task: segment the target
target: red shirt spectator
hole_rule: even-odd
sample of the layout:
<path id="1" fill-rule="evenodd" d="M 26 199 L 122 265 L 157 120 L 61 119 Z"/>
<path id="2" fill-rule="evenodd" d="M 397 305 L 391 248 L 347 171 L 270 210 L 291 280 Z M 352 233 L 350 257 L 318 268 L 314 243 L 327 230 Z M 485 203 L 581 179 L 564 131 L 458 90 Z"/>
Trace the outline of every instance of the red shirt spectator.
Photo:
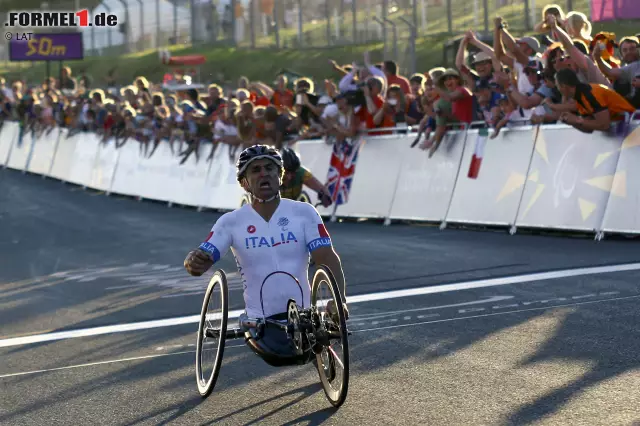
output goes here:
<path id="1" fill-rule="evenodd" d="M 391 87 L 393 85 L 398 85 L 402 90 L 405 95 L 409 95 L 412 93 L 409 81 L 405 77 L 396 75 L 387 75 L 387 87 Z"/>
<path id="2" fill-rule="evenodd" d="M 464 96 L 460 99 L 452 102 L 452 113 L 459 121 L 467 123 L 471 123 L 473 118 L 473 96 L 469 92 L 464 86 L 459 86 L 453 92 L 459 92 Z"/>
<path id="3" fill-rule="evenodd" d="M 290 90 L 287 89 L 283 92 L 275 91 L 271 100 L 272 104 L 280 109 L 283 108 L 287 108 L 292 109 L 294 104 L 294 93 Z"/>
<path id="4" fill-rule="evenodd" d="M 393 85 L 397 85 L 401 88 L 405 95 L 411 95 L 411 88 L 408 80 L 404 77 L 398 75 L 398 69 L 397 64 L 393 61 L 388 61 L 383 62 L 383 70 L 385 74 L 387 81 L 387 87 L 391 87 Z"/>

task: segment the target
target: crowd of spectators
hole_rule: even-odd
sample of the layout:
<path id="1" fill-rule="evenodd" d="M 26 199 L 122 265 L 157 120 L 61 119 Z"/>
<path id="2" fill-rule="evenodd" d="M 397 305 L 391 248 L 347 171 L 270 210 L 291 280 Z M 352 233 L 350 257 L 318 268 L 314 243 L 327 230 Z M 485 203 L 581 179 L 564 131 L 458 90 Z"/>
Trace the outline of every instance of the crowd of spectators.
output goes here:
<path id="1" fill-rule="evenodd" d="M 325 80 L 319 88 L 307 77 L 290 82 L 283 74 L 270 84 L 241 77 L 233 90 L 212 83 L 203 94 L 194 89 L 172 92 L 151 84 L 143 77 L 136 78 L 133 84 L 117 90 L 91 88 L 88 79 L 74 79 L 66 66 L 59 79 L 49 78 L 41 87 L 28 88 L 17 80 L 9 87 L 1 79 L 2 119 L 20 120 L 23 131 L 48 132 L 57 126 L 69 127 L 69 132 L 92 131 L 102 135 L 105 141 L 114 138 L 118 146 L 131 140 L 140 142 L 150 157 L 161 142 L 169 142 L 173 152 L 175 141 L 184 141 L 183 162 L 194 152 L 198 159 L 202 142 L 225 143 L 237 148 L 264 142 L 279 147 L 305 139 L 324 137 L 328 142 L 354 137 L 364 130 L 373 135 L 407 132 L 408 126 L 422 130 L 426 137 L 419 147 L 434 155 L 448 130 L 464 123 L 483 122 L 490 128 L 490 137 L 495 138 L 503 128 L 530 122 L 537 124 L 563 122 L 585 132 L 604 131 L 640 107 L 640 46 L 638 35 L 592 34 L 591 25 L 584 14 L 573 11 L 567 14 L 556 4 L 544 8 L 535 37 L 515 38 L 510 34 L 507 23 L 500 17 L 494 19 L 493 45 L 484 44 L 473 30 L 465 33 L 460 42 L 454 68 L 436 68 L 405 78 L 392 60 L 374 64 L 366 53 L 361 64 L 341 65 L 329 60 L 336 74 L 335 80 Z"/>

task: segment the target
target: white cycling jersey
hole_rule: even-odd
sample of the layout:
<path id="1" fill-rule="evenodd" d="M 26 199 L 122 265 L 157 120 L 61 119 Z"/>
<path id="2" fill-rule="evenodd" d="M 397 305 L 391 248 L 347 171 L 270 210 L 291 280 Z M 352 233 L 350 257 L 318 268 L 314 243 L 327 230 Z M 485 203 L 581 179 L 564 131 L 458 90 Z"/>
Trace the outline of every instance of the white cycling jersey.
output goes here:
<path id="1" fill-rule="evenodd" d="M 310 204 L 287 199 L 280 199 L 279 205 L 268 223 L 248 203 L 233 212 L 224 214 L 216 222 L 206 240 L 200 245 L 200 249 L 210 254 L 215 262 L 219 261 L 231 247 L 244 285 L 244 299 L 248 317 L 261 318 L 263 314 L 260 293 L 261 287 L 264 281 L 264 288 L 262 294 L 265 317 L 286 312 L 288 298 L 294 299 L 304 308 L 310 307 L 310 286 L 308 278 L 308 266 L 310 253 L 318 248 L 332 245 L 330 237 L 317 210 Z M 302 288 L 303 298 L 301 302 L 300 288 L 290 276 L 280 272 L 289 273 L 298 279 Z"/>

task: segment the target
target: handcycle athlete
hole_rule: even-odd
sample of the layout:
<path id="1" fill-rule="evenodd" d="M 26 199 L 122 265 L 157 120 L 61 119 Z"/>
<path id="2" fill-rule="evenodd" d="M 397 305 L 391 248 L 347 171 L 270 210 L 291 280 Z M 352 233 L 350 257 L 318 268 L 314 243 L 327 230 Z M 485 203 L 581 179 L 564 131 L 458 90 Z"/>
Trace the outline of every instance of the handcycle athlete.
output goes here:
<path id="1" fill-rule="evenodd" d="M 346 382 L 334 391 L 328 384 L 336 377 L 336 366 L 347 367 L 344 373 L 348 379 L 348 342 L 345 340 L 348 311 L 345 301 L 345 280 L 340 259 L 333 247 L 330 237 L 318 212 L 311 204 L 282 198 L 280 194 L 280 186 L 284 171 L 282 158 L 275 148 L 263 145 L 256 145 L 243 150 L 237 163 L 237 180 L 251 198 L 251 203 L 223 215 L 215 223 L 205 241 L 187 255 L 183 265 L 192 276 L 201 276 L 224 256 L 231 248 L 243 281 L 245 311 L 240 317 L 240 324 L 248 345 L 270 365 L 293 365 L 288 361 L 280 364 L 279 360 L 298 359 L 297 364 L 315 361 L 328 399 L 335 406 L 342 405 L 346 396 Z M 202 396 L 208 395 L 216 381 L 224 344 L 218 343 L 218 354 L 211 379 L 207 379 L 198 371 L 198 385 Z M 214 280 L 221 282 L 223 311 L 227 309 L 226 281 L 215 273 L 205 296 L 201 324 L 209 322 L 208 301 Z M 328 283 L 332 297 L 322 311 L 315 306 L 319 300 L 317 283 Z M 336 338 L 336 323 L 341 331 L 344 360 L 338 359 L 336 352 L 323 337 Z M 308 278 L 309 256 L 319 268 L 315 273 L 312 288 Z M 216 336 L 223 342 L 230 335 L 226 328 L 226 313 L 219 331 L 224 336 Z M 216 338 L 215 331 L 199 331 L 198 343 L 201 347 L 200 336 Z M 307 331 L 306 350 L 302 348 L 302 328 Z M 196 363 L 196 370 L 202 369 L 199 348 Z M 260 327 L 253 319 L 265 318 Z M 343 307 L 344 315 L 339 315 L 339 306 Z M 325 277 L 324 281 L 316 279 L 321 275 Z"/>
<path id="2" fill-rule="evenodd" d="M 308 201 L 303 198 L 309 198 L 303 192 L 303 186 L 307 186 L 318 194 L 318 201 L 325 207 L 331 206 L 332 202 L 328 189 L 307 169 L 302 165 L 299 157 L 293 149 L 287 147 L 283 149 L 281 154 L 283 163 L 284 173 L 280 190 L 281 197 L 293 200 Z M 301 195 L 305 195 L 302 199 Z"/>

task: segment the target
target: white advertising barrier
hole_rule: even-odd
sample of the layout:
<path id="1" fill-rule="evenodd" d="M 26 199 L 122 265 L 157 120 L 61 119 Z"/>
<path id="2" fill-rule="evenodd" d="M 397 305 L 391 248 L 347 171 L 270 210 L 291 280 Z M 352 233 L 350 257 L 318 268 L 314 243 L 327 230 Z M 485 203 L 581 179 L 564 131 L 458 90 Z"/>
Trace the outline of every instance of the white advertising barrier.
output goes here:
<path id="1" fill-rule="evenodd" d="M 603 232 L 612 232 L 635 233 L 640 232 L 640 190 L 638 190 L 640 179 L 640 126 L 637 126 L 625 139 L 622 145 L 615 173 L 611 185 L 611 192 L 605 213 L 605 217 L 602 228 Z"/>
<path id="2" fill-rule="evenodd" d="M 14 139 L 13 147 L 12 147 L 6 167 L 17 170 L 26 170 L 31 152 L 37 138 L 34 135 L 33 131 L 21 132 L 18 129 L 18 134 Z"/>
<path id="3" fill-rule="evenodd" d="M 236 178 L 236 162 L 242 149 L 239 146 L 233 154 L 233 148 L 228 145 L 217 144 L 212 161 L 209 166 L 207 175 L 202 193 L 205 194 L 204 200 L 200 203 L 205 207 L 216 209 L 233 210 L 240 206 L 242 197 L 244 193 Z"/>
<path id="4" fill-rule="evenodd" d="M 115 171 L 111 192 L 124 195 L 135 196 L 140 196 L 142 185 L 139 181 L 141 177 L 138 173 L 138 165 L 141 159 L 140 144 L 133 139 L 129 139 L 119 148 L 120 154 Z"/>
<path id="5" fill-rule="evenodd" d="M 86 186 L 91 182 L 96 158 L 98 154 L 99 146 L 99 140 L 93 133 L 82 133 L 76 134 L 70 138 L 75 141 L 75 148 L 71 167 L 67 181 L 79 185 Z"/>
<path id="6" fill-rule="evenodd" d="M 148 154 L 144 154 L 139 155 L 139 161 L 136 166 L 136 171 L 132 178 L 136 180 L 137 190 L 137 195 L 143 198 L 169 202 L 180 190 L 184 190 L 176 179 L 172 179 L 170 175 L 171 169 L 184 166 L 179 166 L 179 158 L 173 156 L 182 150 L 181 143 L 174 143 L 174 153 L 172 153 L 169 143 L 160 143 L 156 150 L 150 158 L 148 156 L 151 152 L 151 146 Z"/>
<path id="7" fill-rule="evenodd" d="M 396 180 L 396 188 L 391 207 L 388 217 L 394 219 L 443 221 L 450 202 L 457 176 L 461 158 L 465 149 L 469 149 L 470 140 L 465 141 L 466 131 L 448 131 L 438 150 L 430 159 L 428 150 L 424 151 L 416 147 L 410 148 L 411 143 L 415 138 L 415 134 L 404 138 L 396 144 L 390 144 L 389 149 L 396 149 L 402 152 L 401 166 L 395 171 L 391 169 L 388 171 L 397 173 Z"/>
<path id="8" fill-rule="evenodd" d="M 176 149 L 176 156 L 172 156 L 169 150 L 162 151 L 168 156 L 169 166 L 164 169 L 163 173 L 166 178 L 165 196 L 162 200 L 170 201 L 174 203 L 191 206 L 202 206 L 203 194 L 205 190 L 206 178 L 209 167 L 207 160 L 211 146 L 210 144 L 202 144 L 200 148 L 199 159 L 196 160 L 195 154 L 191 154 L 187 161 L 181 165 L 179 164 L 182 158 L 177 156 L 178 153 Z M 155 176 L 149 176 L 143 173 L 145 185 L 157 185 L 153 180 Z M 181 150 L 186 149 L 187 144 L 182 144 Z M 165 143 L 164 146 L 168 148 L 168 144 Z"/>
<path id="9" fill-rule="evenodd" d="M 115 139 L 111 138 L 104 143 L 100 143 L 97 157 L 95 162 L 91 180 L 87 186 L 105 192 L 110 192 L 113 179 L 121 151 L 116 148 Z"/>
<path id="10" fill-rule="evenodd" d="M 48 132 L 43 133 L 35 142 L 28 168 L 29 172 L 41 175 L 48 175 L 54 160 L 56 150 L 61 132 L 59 128 L 55 128 Z"/>
<path id="11" fill-rule="evenodd" d="M 73 166 L 77 138 L 68 138 L 68 129 L 61 129 L 53 164 L 50 175 L 52 177 L 64 181 L 68 181 L 71 170 Z"/>
<path id="12" fill-rule="evenodd" d="M 6 167 L 7 162 L 11 153 L 12 148 L 16 137 L 18 133 L 19 127 L 18 123 L 13 122 L 5 121 L 2 126 L 0 130 L 0 165 Z"/>
<path id="13" fill-rule="evenodd" d="M 534 146 L 535 130 L 532 126 L 522 126 L 509 129 L 504 128 L 494 140 L 487 137 L 477 178 L 473 179 L 468 177 L 469 169 L 474 155 L 479 132 L 478 130 L 468 130 L 467 145 L 459 172 L 451 205 L 446 221 L 449 222 L 500 225 L 511 225 L 515 220 L 522 190 Z M 488 136 L 492 135 L 491 129 Z"/>
<path id="14" fill-rule="evenodd" d="M 539 129 L 537 140 L 529 174 L 526 181 L 516 226 L 595 231 L 600 229 L 611 190 L 622 142 L 619 137 L 609 136 L 603 132 L 583 133 L 565 125 L 558 125 Z"/>

